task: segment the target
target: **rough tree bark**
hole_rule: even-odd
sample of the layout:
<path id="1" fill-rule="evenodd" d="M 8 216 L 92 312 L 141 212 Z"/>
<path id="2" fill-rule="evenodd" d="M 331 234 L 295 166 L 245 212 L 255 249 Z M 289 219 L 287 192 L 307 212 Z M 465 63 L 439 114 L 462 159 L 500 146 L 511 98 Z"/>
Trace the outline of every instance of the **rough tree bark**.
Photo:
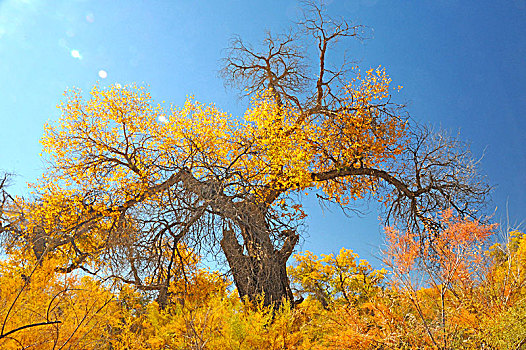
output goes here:
<path id="1" fill-rule="evenodd" d="M 293 297 L 289 281 L 286 270 L 286 263 L 293 250 L 275 250 L 272 245 L 265 245 L 260 246 L 251 253 L 244 254 L 242 245 L 240 245 L 233 231 L 226 228 L 223 232 L 223 237 L 221 241 L 221 246 L 231 269 L 235 284 L 241 298 L 247 297 L 250 300 L 257 300 L 258 296 L 264 295 L 264 305 L 269 305 L 275 303 L 281 303 L 283 299 L 292 301 Z M 254 232 L 247 232 L 243 235 L 253 242 L 258 240 L 252 239 L 255 235 Z M 290 248 L 294 246 L 299 237 L 295 236 L 291 239 Z M 263 238 L 269 237 L 269 234 L 263 234 Z"/>

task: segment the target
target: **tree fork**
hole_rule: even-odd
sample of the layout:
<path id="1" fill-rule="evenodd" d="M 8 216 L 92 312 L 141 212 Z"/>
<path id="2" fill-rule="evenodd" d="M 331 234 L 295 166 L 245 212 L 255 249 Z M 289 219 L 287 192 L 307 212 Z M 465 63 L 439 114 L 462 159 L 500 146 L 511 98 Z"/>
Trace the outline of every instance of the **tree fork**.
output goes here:
<path id="1" fill-rule="evenodd" d="M 236 287 L 241 298 L 248 297 L 252 302 L 262 295 L 264 296 L 264 306 L 281 305 L 285 299 L 293 304 L 293 295 L 290 288 L 290 284 L 286 269 L 286 263 L 293 250 L 289 248 L 295 245 L 298 239 L 298 235 L 294 235 L 282 249 L 278 250 L 259 249 L 254 256 L 243 254 L 243 248 L 239 243 L 233 230 L 226 228 L 223 232 L 223 237 L 221 241 L 221 246 L 224 253 L 230 266 Z"/>

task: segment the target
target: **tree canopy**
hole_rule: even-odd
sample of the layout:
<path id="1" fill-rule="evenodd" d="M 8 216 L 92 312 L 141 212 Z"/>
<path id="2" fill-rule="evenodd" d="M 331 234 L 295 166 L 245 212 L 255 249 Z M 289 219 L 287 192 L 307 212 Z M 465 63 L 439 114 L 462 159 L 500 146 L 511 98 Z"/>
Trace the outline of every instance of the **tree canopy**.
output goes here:
<path id="1" fill-rule="evenodd" d="M 338 40 L 360 38 L 363 27 L 327 17 L 321 4 L 308 3 L 297 32 L 276 36 L 269 34 L 260 49 L 254 49 L 239 38 L 233 40 L 222 72 L 228 83 L 242 87 L 252 101 L 244 116 L 233 117 L 210 104 L 199 103 L 190 97 L 181 107 L 166 108 L 155 103 L 145 87 L 113 85 L 107 88 L 94 87 L 86 98 L 79 89 L 68 91 L 60 108 L 63 114 L 59 120 L 46 126 L 42 144 L 49 161 L 48 169 L 34 186 L 35 200 L 15 199 L 8 212 L 10 224 L 4 229 L 15 244 L 27 245 L 39 259 L 43 254 L 58 255 L 63 263 L 60 269 L 67 272 L 80 268 L 90 273 L 112 276 L 147 290 L 158 290 L 162 306 L 179 256 L 178 243 L 205 250 L 220 247 L 229 265 L 240 295 L 253 299 L 264 293 L 266 304 L 292 298 L 285 266 L 299 239 L 298 224 L 306 215 L 294 194 L 316 190 L 319 197 L 345 207 L 358 198 L 375 198 L 385 205 L 385 219 L 423 235 L 440 229 L 436 214 L 450 208 L 457 214 L 475 217 L 488 192 L 464 144 L 415 124 L 402 106 L 391 102 L 395 90 L 384 68 L 378 67 L 361 72 L 344 64 L 336 69 L 328 66 L 327 54 Z M 315 64 L 310 65 L 302 45 L 313 44 L 319 53 Z"/>

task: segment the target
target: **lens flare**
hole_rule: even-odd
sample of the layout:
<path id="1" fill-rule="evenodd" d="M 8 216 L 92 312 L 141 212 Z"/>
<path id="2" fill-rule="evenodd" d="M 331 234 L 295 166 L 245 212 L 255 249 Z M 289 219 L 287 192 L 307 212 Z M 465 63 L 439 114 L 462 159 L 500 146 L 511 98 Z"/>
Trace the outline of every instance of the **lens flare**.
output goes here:
<path id="1" fill-rule="evenodd" d="M 74 49 L 70 51 L 70 53 L 72 57 L 80 60 L 81 58 L 82 60 L 82 56 L 78 50 Z"/>

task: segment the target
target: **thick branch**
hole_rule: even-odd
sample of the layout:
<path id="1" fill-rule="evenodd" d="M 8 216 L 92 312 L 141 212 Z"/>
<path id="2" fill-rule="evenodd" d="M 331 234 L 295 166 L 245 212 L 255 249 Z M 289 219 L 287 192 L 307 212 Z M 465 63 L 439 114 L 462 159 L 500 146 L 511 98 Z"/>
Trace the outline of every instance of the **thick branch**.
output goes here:
<path id="1" fill-rule="evenodd" d="M 409 190 L 408 186 L 396 178 L 385 171 L 377 169 L 371 168 L 363 168 L 345 167 L 340 169 L 332 170 L 320 173 L 312 173 L 311 178 L 316 181 L 324 181 L 333 180 L 340 177 L 365 175 L 377 178 L 380 178 L 384 180 L 395 187 L 407 197 L 412 199 L 416 196 L 415 192 Z"/>
<path id="2" fill-rule="evenodd" d="M 16 332 L 18 332 L 24 329 L 40 326 L 47 325 L 58 324 L 63 322 L 56 320 L 54 321 L 49 321 L 36 323 L 30 324 L 25 325 L 14 329 L 4 334 L 0 334 L 0 339 L 7 337 L 12 334 Z"/>

